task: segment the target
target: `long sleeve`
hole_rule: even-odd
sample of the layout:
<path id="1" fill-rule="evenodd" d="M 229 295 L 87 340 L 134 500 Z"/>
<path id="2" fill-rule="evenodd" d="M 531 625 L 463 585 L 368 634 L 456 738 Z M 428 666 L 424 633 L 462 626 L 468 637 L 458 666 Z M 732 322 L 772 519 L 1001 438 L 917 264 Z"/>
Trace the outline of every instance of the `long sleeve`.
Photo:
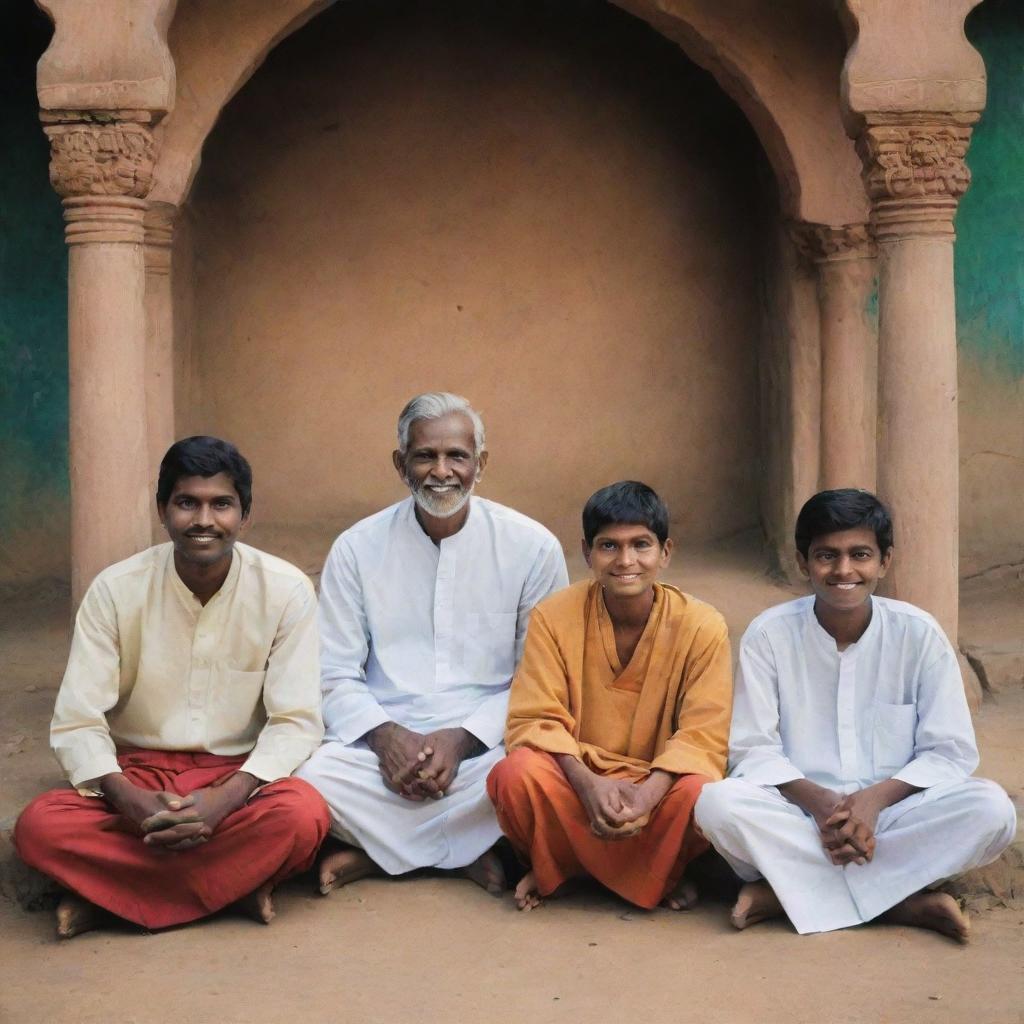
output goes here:
<path id="1" fill-rule="evenodd" d="M 741 642 L 734 698 L 733 714 L 729 745 L 730 775 L 761 785 L 779 785 L 805 777 L 785 755 L 780 731 L 779 688 L 778 670 L 769 645 L 762 636 L 748 631 Z"/>
<path id="2" fill-rule="evenodd" d="M 511 687 L 505 740 L 508 750 L 523 746 L 554 754 L 567 754 L 580 757 L 580 747 L 574 735 L 575 722 L 569 708 L 568 673 L 564 658 L 543 615 L 537 611 L 532 618 L 526 638 L 525 649 Z"/>
<path id="3" fill-rule="evenodd" d="M 106 585 L 98 579 L 88 589 L 77 615 L 68 663 L 59 691 L 50 730 L 51 745 L 62 768 L 73 786 L 82 786 L 107 774 L 120 771 L 116 758 L 116 750 L 107 725 L 106 713 L 116 705 L 119 696 L 120 660 L 116 612 Z"/>
<path id="4" fill-rule="evenodd" d="M 321 653 L 321 688 L 323 699 L 323 717 L 330 735 L 345 744 L 353 742 L 375 727 L 389 721 L 389 716 L 370 692 L 366 683 L 365 666 L 369 651 L 370 636 L 361 585 L 353 554 L 343 535 L 332 547 L 322 574 L 319 610 Z"/>
<path id="5" fill-rule="evenodd" d="M 241 769 L 266 782 L 289 776 L 319 745 L 324 731 L 320 712 L 319 661 L 317 626 L 317 600 L 311 584 L 304 579 L 295 589 L 285 608 L 269 656 L 263 690 L 263 700 L 267 720 L 249 757 Z"/>
<path id="6" fill-rule="evenodd" d="M 531 614 L 535 605 L 550 594 L 567 586 L 568 577 L 564 556 L 558 542 L 552 537 L 539 553 L 525 581 L 517 610 L 516 637 L 516 664 L 522 659 Z M 505 689 L 484 699 L 461 725 L 487 747 L 492 748 L 502 741 L 509 709 L 509 690 Z"/>
<path id="7" fill-rule="evenodd" d="M 921 671 L 916 702 L 917 719 L 914 737 L 914 754 L 909 763 L 894 775 L 895 779 L 923 788 L 944 782 L 963 780 L 976 769 L 979 759 L 961 675 L 955 654 L 945 637 L 936 636 L 933 644 L 941 649 Z"/>
<path id="8" fill-rule="evenodd" d="M 694 644 L 695 655 L 687 667 L 687 678 L 683 681 L 677 731 L 666 741 L 664 749 L 652 762 L 651 768 L 679 774 L 701 774 L 715 780 L 722 779 L 726 767 L 732 698 L 732 672 L 729 639 L 724 621 L 718 619 L 701 628 Z"/>

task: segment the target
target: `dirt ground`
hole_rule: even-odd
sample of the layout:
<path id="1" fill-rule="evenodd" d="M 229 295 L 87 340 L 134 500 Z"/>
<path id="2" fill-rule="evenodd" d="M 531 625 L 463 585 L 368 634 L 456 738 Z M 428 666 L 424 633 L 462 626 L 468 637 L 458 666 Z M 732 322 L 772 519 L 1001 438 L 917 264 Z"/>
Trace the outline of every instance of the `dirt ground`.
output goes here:
<path id="1" fill-rule="evenodd" d="M 127 925 L 57 944 L 49 911 L 27 912 L 12 898 L 19 883 L 5 839 L 0 854 L 0 1023 L 5 1024 L 360 1024 L 364 1022 L 578 1022 L 598 1019 L 705 1024 L 820 1024 L 922 1022 L 938 1024 L 1024 1024 L 1024 901 L 1004 895 L 973 916 L 973 942 L 962 948 L 937 935 L 894 926 L 868 926 L 840 933 L 799 938 L 785 922 L 768 922 L 740 934 L 729 926 L 726 905 L 707 901 L 691 913 L 641 912 L 598 890 L 585 890 L 526 915 L 516 912 L 509 896 L 496 901 L 467 881 L 424 875 L 409 880 L 363 880 L 326 898 L 314 897 L 310 878 L 294 879 L 276 894 L 277 918 L 268 928 L 226 913 L 204 923 L 148 935 Z M 61 587 L 44 587 L 0 602 L 0 774 L 0 832 L 30 797 L 59 778 L 47 745 L 47 727 L 67 648 L 67 599 Z M 722 609 L 736 638 L 757 610 L 793 595 L 763 573 L 748 541 L 700 554 L 681 553 L 669 578 Z M 1024 686 L 1015 685 L 990 695 L 976 718 L 984 775 L 999 780 L 1021 806 L 1024 765 L 1019 749 L 1024 716 Z M 965 588 L 973 597 L 964 621 L 1021 623 L 1003 588 Z"/>

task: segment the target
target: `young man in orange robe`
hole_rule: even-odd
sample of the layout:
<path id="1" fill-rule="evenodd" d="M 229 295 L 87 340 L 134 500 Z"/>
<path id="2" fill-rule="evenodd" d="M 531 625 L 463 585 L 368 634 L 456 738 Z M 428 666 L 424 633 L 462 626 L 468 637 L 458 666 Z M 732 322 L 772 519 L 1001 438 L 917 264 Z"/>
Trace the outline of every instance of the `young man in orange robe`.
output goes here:
<path id="1" fill-rule="evenodd" d="M 547 598 L 533 610 L 522 659 L 512 685 L 506 739 L 509 755 L 491 771 L 487 785 L 502 829 L 530 868 L 514 892 L 519 909 L 531 909 L 570 879 L 589 876 L 641 908 L 688 909 L 697 893 L 683 878 L 686 865 L 709 845 L 693 825 L 693 809 L 703 784 L 724 777 L 731 706 L 731 663 L 726 625 L 717 610 L 657 579 L 671 559 L 667 506 L 643 483 L 625 481 L 605 487 L 590 498 L 583 512 L 583 554 L 594 576 Z"/>

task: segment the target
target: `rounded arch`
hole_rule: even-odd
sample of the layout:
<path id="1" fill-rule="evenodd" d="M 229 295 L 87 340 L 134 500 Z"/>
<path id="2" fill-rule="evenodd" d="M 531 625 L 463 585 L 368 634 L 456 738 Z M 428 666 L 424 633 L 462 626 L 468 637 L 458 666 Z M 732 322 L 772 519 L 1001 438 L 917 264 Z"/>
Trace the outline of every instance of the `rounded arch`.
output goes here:
<path id="1" fill-rule="evenodd" d="M 837 15 L 812 0 L 784 0 L 769 6 L 757 0 L 720 0 L 714 6 L 695 0 L 612 0 L 677 44 L 689 58 L 708 71 L 746 115 L 766 152 L 777 179 L 783 215 L 793 219 L 830 224 L 856 223 L 867 219 L 867 203 L 853 146 L 844 133 L 839 103 L 839 78 L 845 54 L 845 39 Z M 199 167 L 202 148 L 224 106 L 250 78 L 274 46 L 330 5 L 334 0 L 279 0 L 274 4 L 197 0 L 180 6 L 168 36 L 178 75 L 175 108 L 160 127 L 161 148 L 151 200 L 178 206 L 186 200 Z"/>

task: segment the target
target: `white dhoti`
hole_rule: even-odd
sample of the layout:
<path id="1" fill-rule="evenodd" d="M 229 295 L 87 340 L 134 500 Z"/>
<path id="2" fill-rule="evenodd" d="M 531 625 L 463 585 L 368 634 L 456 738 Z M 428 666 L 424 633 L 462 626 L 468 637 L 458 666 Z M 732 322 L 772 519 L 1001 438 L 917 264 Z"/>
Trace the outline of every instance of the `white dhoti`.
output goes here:
<path id="1" fill-rule="evenodd" d="M 333 834 L 341 841 L 363 849 L 386 873 L 394 875 L 425 867 L 456 869 L 472 863 L 495 844 L 502 833 L 486 790 L 486 779 L 491 768 L 505 755 L 501 744 L 474 758 L 462 761 L 456 778 L 443 798 L 413 802 L 385 788 L 377 757 L 362 740 L 351 744 L 328 740 L 294 773 L 318 789 L 330 807 Z"/>
<path id="2" fill-rule="evenodd" d="M 796 930 L 802 934 L 827 931 L 870 921 L 910 895 L 938 881 L 993 861 L 1010 844 L 1016 831 L 1016 815 L 1012 802 L 996 783 L 970 777 L 962 781 L 933 785 L 880 812 L 876 830 L 877 846 L 871 863 L 836 866 L 829 861 L 812 817 L 784 797 L 775 786 L 760 786 L 741 779 L 729 779 L 705 786 L 694 811 L 698 827 L 744 881 L 764 878 L 771 886 Z"/>

